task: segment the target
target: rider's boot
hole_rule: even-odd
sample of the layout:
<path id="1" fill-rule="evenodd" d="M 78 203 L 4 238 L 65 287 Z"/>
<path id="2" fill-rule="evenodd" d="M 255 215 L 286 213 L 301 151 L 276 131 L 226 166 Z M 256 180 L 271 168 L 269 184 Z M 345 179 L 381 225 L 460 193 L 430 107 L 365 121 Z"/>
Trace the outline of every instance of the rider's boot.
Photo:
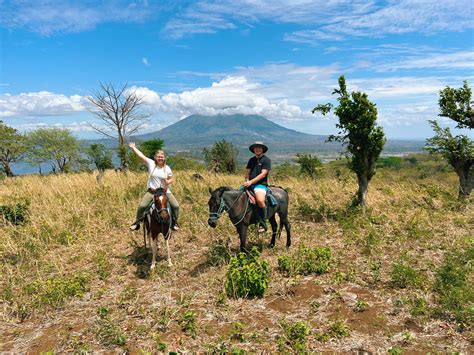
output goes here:
<path id="1" fill-rule="evenodd" d="M 259 226 L 258 232 L 265 232 L 267 231 L 266 218 L 267 220 L 266 211 L 266 206 L 262 207 L 258 207 Z"/>

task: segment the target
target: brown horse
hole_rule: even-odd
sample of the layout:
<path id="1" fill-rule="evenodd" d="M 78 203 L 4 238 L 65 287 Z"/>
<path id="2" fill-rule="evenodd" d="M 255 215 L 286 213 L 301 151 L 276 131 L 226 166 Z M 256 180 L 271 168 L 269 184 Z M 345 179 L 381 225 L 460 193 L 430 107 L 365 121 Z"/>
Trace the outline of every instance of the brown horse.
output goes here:
<path id="1" fill-rule="evenodd" d="M 146 215 L 144 223 L 144 231 L 145 247 L 146 245 L 146 236 L 148 236 L 148 242 L 151 247 L 153 255 L 152 256 L 151 270 L 155 268 L 156 264 L 156 257 L 158 246 L 158 238 L 159 234 L 163 235 L 166 243 L 167 251 L 167 257 L 168 265 L 172 267 L 169 248 L 169 239 L 171 235 L 171 217 L 168 208 L 168 200 L 166 194 L 166 189 L 160 188 L 151 191 L 154 196 L 154 207 L 151 208 L 149 213 Z"/>

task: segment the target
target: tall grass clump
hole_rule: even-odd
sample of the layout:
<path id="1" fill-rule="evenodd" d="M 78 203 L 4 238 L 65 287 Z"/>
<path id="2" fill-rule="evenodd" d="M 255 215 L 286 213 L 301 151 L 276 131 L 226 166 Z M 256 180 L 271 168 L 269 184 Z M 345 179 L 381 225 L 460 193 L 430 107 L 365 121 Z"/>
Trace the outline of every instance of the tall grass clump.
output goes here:
<path id="1" fill-rule="evenodd" d="M 292 323 L 283 321 L 280 325 L 283 331 L 283 332 L 278 338 L 278 349 L 281 353 L 290 350 L 296 353 L 307 353 L 307 337 L 310 333 L 310 326 L 302 321 L 297 321 Z"/>
<path id="2" fill-rule="evenodd" d="M 30 201 L 19 202 L 11 205 L 4 205 L 0 206 L 0 216 L 3 220 L 3 224 L 9 223 L 15 226 L 24 224 L 28 222 L 29 216 L 29 211 Z"/>
<path id="3" fill-rule="evenodd" d="M 263 296 L 268 286 L 270 269 L 267 261 L 260 258 L 260 254 L 257 248 L 253 247 L 249 253 L 240 253 L 231 259 L 229 267 L 226 276 L 225 290 L 228 297 L 239 298 L 250 298 Z"/>
<path id="4" fill-rule="evenodd" d="M 313 247 L 315 248 L 308 247 L 301 243 L 298 249 L 294 254 L 288 254 L 278 257 L 278 267 L 279 271 L 290 276 L 298 275 L 321 274 L 326 273 L 329 269 L 331 258 L 331 250 L 327 247 Z"/>

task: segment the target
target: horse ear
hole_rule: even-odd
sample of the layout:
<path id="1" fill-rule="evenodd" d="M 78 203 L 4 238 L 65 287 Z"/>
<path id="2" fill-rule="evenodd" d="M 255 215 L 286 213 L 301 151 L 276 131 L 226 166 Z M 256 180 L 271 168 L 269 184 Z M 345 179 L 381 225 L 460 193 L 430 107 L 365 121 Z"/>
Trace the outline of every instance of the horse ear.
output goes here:
<path id="1" fill-rule="evenodd" d="M 211 187 L 208 187 L 208 190 L 211 195 L 213 191 Z"/>

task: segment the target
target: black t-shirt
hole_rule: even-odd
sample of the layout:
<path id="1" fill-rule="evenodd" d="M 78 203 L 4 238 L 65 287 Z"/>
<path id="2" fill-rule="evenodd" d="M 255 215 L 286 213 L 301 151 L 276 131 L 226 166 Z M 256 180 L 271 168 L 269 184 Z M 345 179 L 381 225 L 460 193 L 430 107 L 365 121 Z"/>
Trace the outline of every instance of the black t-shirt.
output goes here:
<path id="1" fill-rule="evenodd" d="M 248 169 L 250 169 L 250 177 L 249 175 L 250 180 L 254 178 L 261 173 L 263 169 L 265 169 L 269 171 L 271 170 L 271 161 L 267 156 L 263 155 L 259 158 L 255 157 L 255 156 L 250 159 L 249 160 L 246 167 Z M 257 184 L 268 185 L 268 173 L 264 178 L 254 184 Z"/>

